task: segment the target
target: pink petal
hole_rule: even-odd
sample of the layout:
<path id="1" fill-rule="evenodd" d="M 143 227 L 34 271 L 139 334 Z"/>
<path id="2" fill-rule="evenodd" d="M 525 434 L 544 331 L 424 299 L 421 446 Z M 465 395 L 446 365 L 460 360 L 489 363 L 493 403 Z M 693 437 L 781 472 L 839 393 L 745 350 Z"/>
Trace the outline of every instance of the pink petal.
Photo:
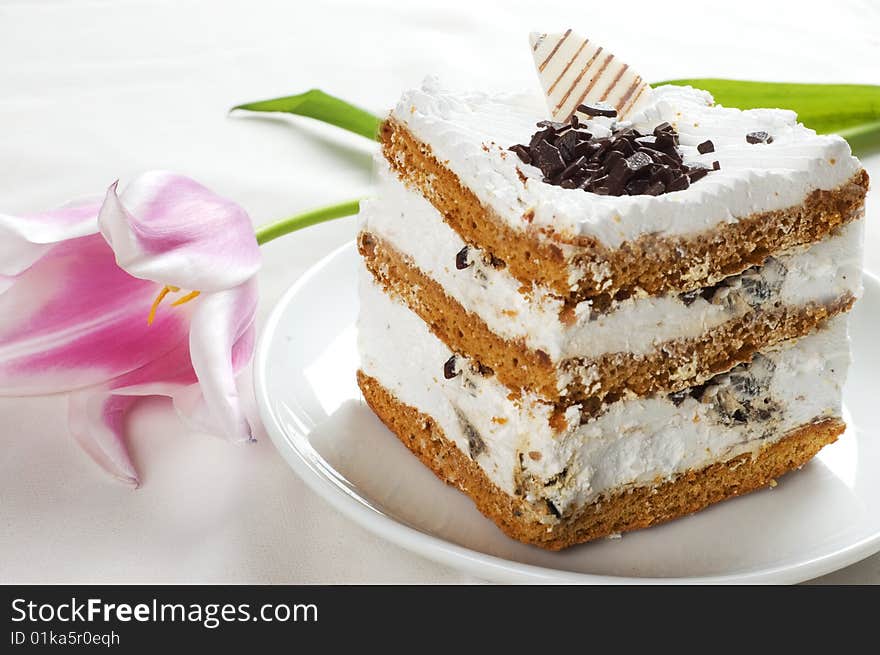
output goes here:
<path id="1" fill-rule="evenodd" d="M 116 266 L 113 253 L 99 234 L 70 240 L 56 246 L 35 264 L 15 279 L 15 283 L 0 296 L 0 395 L 13 395 L 53 393 L 102 383 L 157 359 L 188 340 L 188 322 L 191 306 L 161 307 L 153 325 L 147 325 L 147 314 L 160 286 L 128 275 Z"/>
<path id="2" fill-rule="evenodd" d="M 157 359 L 108 383 L 113 393 L 128 395 L 162 395 L 172 397 L 179 414 L 192 428 L 209 433 L 224 435 L 231 441 L 246 441 L 252 438 L 251 424 L 243 407 L 240 388 L 251 384 L 250 376 L 243 379 L 238 374 L 247 366 L 253 355 L 256 331 L 254 321 L 257 303 L 257 287 L 255 279 L 240 287 L 213 294 L 204 294 L 194 301 L 195 309 L 192 321 L 190 339 Z"/>
<path id="3" fill-rule="evenodd" d="M 198 379 L 191 363 L 189 339 L 187 338 L 175 346 L 172 350 L 136 369 L 112 379 L 108 384 L 113 392 L 119 394 L 144 396 L 151 395 L 174 396 L 177 389 L 198 384 Z"/>
<path id="4" fill-rule="evenodd" d="M 75 205 L 67 206 L 41 213 L 23 216 L 0 214 L 0 294 L 9 286 L 10 280 L 31 266 L 49 251 L 53 244 L 98 232 L 97 216 L 101 203 L 95 199 Z"/>
<path id="5" fill-rule="evenodd" d="M 241 325 L 247 323 L 228 351 L 209 366 L 206 376 L 209 381 L 221 380 L 221 384 L 231 375 L 233 392 L 227 394 L 219 405 L 214 398 L 204 394 L 192 364 L 189 341 L 183 341 L 170 351 L 139 368 L 115 378 L 105 387 L 92 387 L 71 393 L 69 424 L 73 436 L 90 457 L 104 469 L 119 479 L 137 486 L 140 480 L 128 454 L 124 439 L 124 415 L 140 395 L 163 395 L 172 397 L 177 410 L 186 423 L 193 428 L 212 434 L 222 434 L 235 441 L 252 440 L 252 433 L 236 384 L 250 387 L 250 377 L 236 379 L 236 374 L 246 367 L 252 356 L 255 340 L 254 314 L 256 307 L 256 284 L 250 283 L 247 288 L 225 293 L 232 297 L 210 304 L 221 310 L 231 309 L 233 314 L 217 314 L 212 316 L 231 328 L 230 334 L 238 333 Z M 248 389 L 241 391 L 246 397 Z"/>
<path id="6" fill-rule="evenodd" d="M 128 453 L 124 438 L 124 425 L 126 413 L 137 399 L 133 397 L 110 395 L 106 388 L 99 387 L 86 389 L 69 394 L 69 427 L 74 438 L 90 457 L 106 471 L 124 482 L 138 486 L 139 478 Z"/>
<path id="7" fill-rule="evenodd" d="M 118 196 L 115 182 L 109 189 L 99 215 L 99 224 L 102 233 L 115 251 L 118 264 L 133 276 L 187 289 L 213 292 L 236 287 L 255 275 L 260 265 L 260 255 L 252 224 L 247 214 L 239 205 L 218 195 L 191 179 L 166 172 L 151 172 L 138 177 Z"/>

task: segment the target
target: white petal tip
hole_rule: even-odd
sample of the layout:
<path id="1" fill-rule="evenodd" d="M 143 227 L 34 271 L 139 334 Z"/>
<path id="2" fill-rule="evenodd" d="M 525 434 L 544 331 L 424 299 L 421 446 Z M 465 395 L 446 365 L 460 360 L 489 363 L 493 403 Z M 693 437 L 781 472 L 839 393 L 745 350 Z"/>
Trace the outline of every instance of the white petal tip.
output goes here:
<path id="1" fill-rule="evenodd" d="M 124 441 L 124 420 L 126 412 L 135 403 L 137 398 L 109 395 L 105 388 L 90 388 L 71 393 L 69 397 L 69 425 L 73 438 L 101 469 L 122 483 L 138 488 L 141 483 Z"/>
<path id="2" fill-rule="evenodd" d="M 141 482 L 137 472 L 130 460 L 118 463 L 102 461 L 90 453 L 95 460 L 97 464 L 108 474 L 119 482 L 136 489 L 140 488 Z"/>
<path id="3" fill-rule="evenodd" d="M 131 487 L 135 490 L 140 489 L 141 485 L 139 478 L 130 476 L 116 476 L 119 481 Z"/>

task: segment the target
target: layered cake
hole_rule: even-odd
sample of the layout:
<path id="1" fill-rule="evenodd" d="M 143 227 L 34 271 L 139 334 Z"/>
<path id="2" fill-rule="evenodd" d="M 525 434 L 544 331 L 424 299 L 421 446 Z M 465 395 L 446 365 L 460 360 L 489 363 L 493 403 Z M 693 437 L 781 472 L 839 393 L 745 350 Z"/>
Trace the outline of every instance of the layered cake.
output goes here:
<path id="1" fill-rule="evenodd" d="M 739 110 L 717 106 L 708 93 L 687 87 L 651 87 L 606 50 L 571 33 L 532 36 L 531 46 L 544 94 L 494 95 L 448 91 L 432 80 L 404 95 L 381 127 L 382 154 L 377 159 L 378 195 L 363 206 L 358 244 L 362 257 L 359 385 L 372 411 L 439 477 L 462 490 L 509 536 L 552 550 L 668 520 L 765 485 L 804 463 L 844 431 L 840 401 L 848 360 L 846 314 L 860 293 L 861 247 L 867 175 L 840 137 L 816 135 L 787 110 Z"/>

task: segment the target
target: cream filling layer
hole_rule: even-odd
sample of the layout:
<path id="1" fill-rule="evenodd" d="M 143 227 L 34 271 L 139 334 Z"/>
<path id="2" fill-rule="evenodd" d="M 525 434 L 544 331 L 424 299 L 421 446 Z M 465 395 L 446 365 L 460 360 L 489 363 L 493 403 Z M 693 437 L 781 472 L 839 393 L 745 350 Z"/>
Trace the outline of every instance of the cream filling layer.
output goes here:
<path id="1" fill-rule="evenodd" d="M 392 113 L 393 118 L 404 124 L 415 137 L 432 148 L 433 154 L 473 191 L 484 205 L 493 209 L 514 229 L 526 229 L 525 213 L 533 214 L 533 225 L 544 226 L 566 236 L 590 236 L 612 249 L 646 234 L 675 235 L 699 233 L 752 214 L 799 205 L 812 190 L 838 188 L 861 168 L 845 140 L 835 135 L 820 135 L 798 123 L 795 112 L 775 109 L 740 110 L 714 105 L 710 94 L 690 87 L 664 86 L 653 90 L 651 104 L 631 118 L 636 128 L 648 133 L 660 122 L 669 122 L 678 130 L 685 163 L 720 163 L 721 167 L 687 189 L 658 196 L 609 197 L 545 184 L 539 169 L 522 163 L 507 147 L 528 141 L 536 129 L 535 122 L 548 118 L 543 101 L 538 95 L 493 95 L 446 91 L 430 77 L 421 88 L 405 92 Z M 749 144 L 745 134 L 764 130 L 774 138 L 771 144 Z M 608 120 L 599 118 L 588 129 L 598 137 L 608 132 Z M 706 140 L 712 140 L 716 151 L 701 156 L 695 147 Z"/>
<path id="2" fill-rule="evenodd" d="M 524 492 L 530 501 L 548 501 L 562 514 L 595 500 L 602 494 L 628 486 L 651 485 L 773 443 L 795 428 L 823 418 L 841 416 L 841 391 L 849 361 L 845 317 L 834 318 L 824 329 L 758 356 L 753 364 L 714 379 L 699 399 L 686 394 L 676 402 L 665 396 L 626 399 L 610 405 L 604 413 L 582 424 L 578 407 L 569 407 L 565 416 L 568 427 L 558 434 L 549 425 L 552 407 L 530 396 L 511 401 L 508 389 L 494 379 L 471 371 L 466 361 L 459 364 L 460 374 L 451 379 L 444 378 L 444 363 L 452 354 L 414 313 L 382 291 L 364 269 L 360 279 L 359 345 L 362 369 L 393 393 L 400 401 L 432 417 L 462 452 L 473 458 L 499 488 L 508 493 Z"/>
<path id="3" fill-rule="evenodd" d="M 726 280 L 714 295 L 685 298 L 674 294 L 656 297 L 633 297 L 615 304 L 611 311 L 593 314 L 590 300 L 582 302 L 575 309 L 573 323 L 560 320 L 563 302 L 536 284 L 524 295 L 521 283 L 503 269 L 495 269 L 478 249 L 468 248 L 467 269 L 456 267 L 456 255 L 467 245 L 423 196 L 400 182 L 383 159 L 377 158 L 378 195 L 362 205 L 362 226 L 395 247 L 466 310 L 480 317 L 493 332 L 510 341 L 523 340 L 529 348 L 546 352 L 555 364 L 572 357 L 592 358 L 611 353 L 648 354 L 666 340 L 696 338 L 711 329 L 762 307 L 830 302 L 848 293 L 858 295 L 861 290 L 861 258 L 864 220 L 845 225 L 838 234 L 819 243 L 780 254 L 766 266 Z"/>

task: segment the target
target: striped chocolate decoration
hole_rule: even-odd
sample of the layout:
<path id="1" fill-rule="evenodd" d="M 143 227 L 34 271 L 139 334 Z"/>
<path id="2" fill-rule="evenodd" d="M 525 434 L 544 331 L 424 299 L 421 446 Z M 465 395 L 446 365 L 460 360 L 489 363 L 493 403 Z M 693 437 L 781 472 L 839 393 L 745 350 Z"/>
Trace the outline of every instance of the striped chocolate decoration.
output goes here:
<path id="1" fill-rule="evenodd" d="M 532 33 L 530 39 L 534 60 L 553 120 L 563 122 L 568 120 L 580 104 L 602 102 L 615 107 L 620 118 L 625 118 L 639 109 L 649 98 L 651 90 L 639 75 L 612 54 L 569 29 L 560 34 L 548 34 Z"/>

